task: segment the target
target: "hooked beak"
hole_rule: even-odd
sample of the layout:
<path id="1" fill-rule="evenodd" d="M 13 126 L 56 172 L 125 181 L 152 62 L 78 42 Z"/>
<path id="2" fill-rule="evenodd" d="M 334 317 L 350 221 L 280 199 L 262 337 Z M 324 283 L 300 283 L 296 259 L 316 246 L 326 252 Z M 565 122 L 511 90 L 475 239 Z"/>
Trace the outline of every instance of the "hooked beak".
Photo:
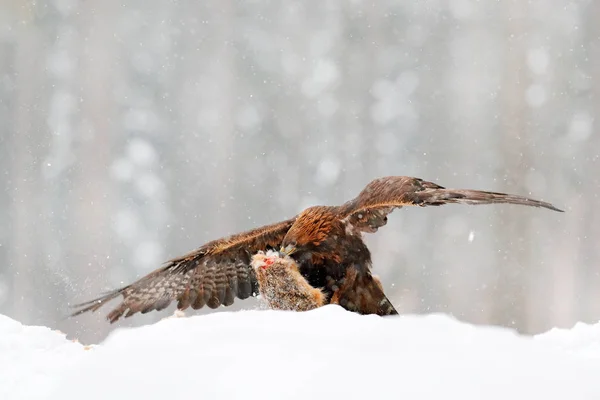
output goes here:
<path id="1" fill-rule="evenodd" d="M 280 255 L 291 256 L 297 249 L 294 245 L 290 244 L 289 244 L 284 247 L 282 246 L 279 251 Z"/>

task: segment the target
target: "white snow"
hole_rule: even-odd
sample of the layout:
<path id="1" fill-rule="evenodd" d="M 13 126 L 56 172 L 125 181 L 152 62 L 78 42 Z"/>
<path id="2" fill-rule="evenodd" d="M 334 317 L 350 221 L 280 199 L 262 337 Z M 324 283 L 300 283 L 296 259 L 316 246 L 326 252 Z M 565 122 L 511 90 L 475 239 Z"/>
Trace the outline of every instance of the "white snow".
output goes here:
<path id="1" fill-rule="evenodd" d="M 0 317 L 0 399 L 176 399 L 180 398 L 225 399 L 318 399 L 322 398 L 433 399 L 600 399 L 600 325 L 576 325 L 572 330 L 554 330 L 535 337 L 521 336 L 508 329 L 468 325 L 444 315 L 386 317 L 362 316 L 345 311 L 337 306 L 327 306 L 304 313 L 264 311 L 219 312 L 204 316 L 165 319 L 153 325 L 114 331 L 104 342 L 85 351 L 83 347 L 46 328 L 24 326 L 6 317 Z"/>
<path id="2" fill-rule="evenodd" d="M 581 323 L 577 323 L 572 329 L 561 329 L 555 328 L 544 334 L 536 337 L 538 342 L 558 348 L 571 353 L 585 357 L 594 358 L 600 360 L 600 323 L 592 325 Z"/>
<path id="3" fill-rule="evenodd" d="M 57 384 L 63 372 L 71 366 L 76 364 L 87 355 L 82 344 L 65 339 L 65 335 L 45 327 L 31 326 L 25 326 L 5 316 L 0 315 L 0 399 L 13 400 L 46 398 L 45 394 L 49 393 Z"/>

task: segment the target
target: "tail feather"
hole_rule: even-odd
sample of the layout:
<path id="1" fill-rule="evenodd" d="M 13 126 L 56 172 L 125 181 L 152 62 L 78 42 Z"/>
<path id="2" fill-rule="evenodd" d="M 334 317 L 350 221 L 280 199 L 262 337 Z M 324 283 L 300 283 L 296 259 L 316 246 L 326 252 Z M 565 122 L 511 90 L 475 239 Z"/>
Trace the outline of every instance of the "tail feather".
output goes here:
<path id="1" fill-rule="evenodd" d="M 398 315 L 397 311 L 391 302 L 387 297 L 384 292 L 382 284 L 378 276 L 372 275 L 373 280 L 378 290 L 379 288 L 379 293 L 378 297 L 380 297 L 378 311 L 377 309 L 377 314 L 381 316 Z"/>
<path id="2" fill-rule="evenodd" d="M 389 299 L 384 294 L 382 299 L 380 303 L 380 308 L 378 314 L 378 315 L 385 316 L 394 315 L 398 315 L 398 313 Z"/>
<path id="3" fill-rule="evenodd" d="M 354 267 L 348 267 L 343 281 L 334 292 L 330 300 L 330 304 L 337 304 L 350 311 L 356 312 L 360 314 L 376 314 L 381 316 L 394 315 L 399 314 L 385 294 L 381 282 L 377 276 L 373 276 L 370 272 L 366 273 L 361 273 Z"/>

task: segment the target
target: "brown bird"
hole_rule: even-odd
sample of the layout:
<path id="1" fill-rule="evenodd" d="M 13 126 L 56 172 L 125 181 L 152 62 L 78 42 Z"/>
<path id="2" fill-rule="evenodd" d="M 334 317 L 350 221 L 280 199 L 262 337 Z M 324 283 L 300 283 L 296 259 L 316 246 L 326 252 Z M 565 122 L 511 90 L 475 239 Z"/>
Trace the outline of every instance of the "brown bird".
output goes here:
<path id="1" fill-rule="evenodd" d="M 362 234 L 375 232 L 387 223 L 387 215 L 395 209 L 405 206 L 436 206 L 453 203 L 473 205 L 503 203 L 540 207 L 556 211 L 563 211 L 548 203 L 517 195 L 473 190 L 449 189 L 414 177 L 393 176 L 374 179 L 353 199 L 339 206 L 320 206 L 310 207 L 291 219 L 212 241 L 181 257 L 170 260 L 165 265 L 129 285 L 76 307 L 82 307 L 72 315 L 96 310 L 121 294 L 123 301 L 106 316 L 111 323 L 123 316 L 128 317 L 138 312 L 145 313 L 154 310 L 162 310 L 176 299 L 178 309 L 226 306 L 232 305 L 235 297 L 242 299 L 257 295 L 259 290 L 256 274 L 251 265 L 251 257 L 260 251 L 279 248 L 282 255 L 290 256 L 296 263 L 301 274 L 313 288 L 319 288 L 325 296 L 324 303 L 336 303 L 348 310 L 364 314 L 392 315 L 398 313 L 383 292 L 381 283 L 371 275 L 371 255 L 362 238 Z"/>

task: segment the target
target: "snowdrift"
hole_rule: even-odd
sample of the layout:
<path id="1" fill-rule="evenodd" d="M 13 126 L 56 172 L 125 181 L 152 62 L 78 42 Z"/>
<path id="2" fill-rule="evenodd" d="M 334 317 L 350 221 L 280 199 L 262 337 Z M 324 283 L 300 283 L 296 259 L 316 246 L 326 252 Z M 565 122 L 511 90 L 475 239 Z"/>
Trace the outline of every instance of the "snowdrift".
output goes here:
<path id="1" fill-rule="evenodd" d="M 165 319 L 154 325 L 114 331 L 102 344 L 87 349 L 46 328 L 27 327 L 5 317 L 0 318 L 0 399 L 59 399 L 63 400 L 126 399 L 277 399 L 357 398 L 406 399 L 600 399 L 600 325 L 577 325 L 573 330 L 554 330 L 536 337 L 520 336 L 510 330 L 494 327 L 476 327 L 443 315 L 390 317 L 362 316 L 345 311 L 337 306 L 327 306 L 304 313 L 273 311 L 218 312 L 207 316 Z"/>
<path id="2" fill-rule="evenodd" d="M 52 398 L 48 396 L 50 389 L 56 386 L 62 372 L 85 356 L 84 346 L 79 343 L 67 340 L 63 334 L 45 327 L 31 326 L 25 326 L 5 316 L 0 315 L 0 399 L 5 400 L 37 399 Z"/>

